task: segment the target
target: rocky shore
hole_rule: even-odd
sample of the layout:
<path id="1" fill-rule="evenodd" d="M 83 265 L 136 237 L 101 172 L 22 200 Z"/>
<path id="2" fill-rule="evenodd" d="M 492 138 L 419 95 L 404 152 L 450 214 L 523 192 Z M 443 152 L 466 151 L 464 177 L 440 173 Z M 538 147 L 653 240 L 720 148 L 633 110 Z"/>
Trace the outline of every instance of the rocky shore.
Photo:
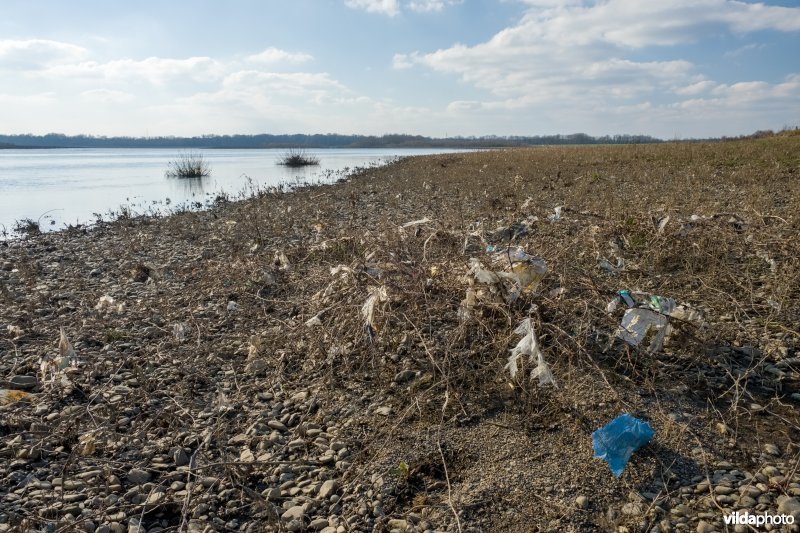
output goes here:
<path id="1" fill-rule="evenodd" d="M 724 522 L 735 512 L 800 519 L 800 352 L 800 218 L 800 136 L 725 143 L 503 150 L 419 157 L 355 173 L 340 183 L 285 192 L 265 189 L 250 199 L 163 218 L 128 218 L 94 228 L 38 235 L 0 243 L 0 390 L 0 531 L 160 532 L 361 531 L 754 531 L 754 526 Z M 608 307 L 621 289 L 670 298 L 702 318 L 692 321 L 669 318 L 670 331 L 662 345 L 626 343 L 618 334 L 622 310 Z M 649 422 L 656 433 L 651 443 L 635 452 L 619 479 L 592 452 L 592 432 L 625 411 Z M 519 322 L 529 317 L 556 385 L 532 381 L 527 358 L 513 378 L 507 366 Z M 522 281 L 520 266 L 509 258 L 513 248 L 546 264 L 544 276 Z M 764 529 L 797 531 L 786 523 Z"/>

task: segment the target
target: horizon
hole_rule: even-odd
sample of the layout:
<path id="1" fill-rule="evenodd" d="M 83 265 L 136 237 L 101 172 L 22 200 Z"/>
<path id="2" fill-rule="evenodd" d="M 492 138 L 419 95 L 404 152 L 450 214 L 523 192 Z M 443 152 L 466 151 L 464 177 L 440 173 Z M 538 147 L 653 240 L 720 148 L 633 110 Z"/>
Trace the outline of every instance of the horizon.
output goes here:
<path id="1" fill-rule="evenodd" d="M 221 6 L 209 0 L 157 3 L 150 0 L 129 5 L 84 0 L 66 4 L 52 0 L 36 3 L 8 0 L 0 26 L 0 105 L 8 135 L 49 134 L 139 138 L 261 135 L 265 131 L 290 132 L 267 135 L 315 135 L 322 131 L 340 131 L 336 135 L 417 135 L 438 139 L 462 137 L 533 137 L 584 133 L 591 136 L 642 135 L 664 140 L 736 137 L 762 130 L 778 131 L 800 125 L 800 70 L 794 57 L 800 33 L 800 9 L 796 2 L 715 0 L 633 3 L 626 0 L 497 0 L 489 3 L 458 0 L 339 0 L 323 3 L 306 0 L 294 2 L 239 0 Z"/>

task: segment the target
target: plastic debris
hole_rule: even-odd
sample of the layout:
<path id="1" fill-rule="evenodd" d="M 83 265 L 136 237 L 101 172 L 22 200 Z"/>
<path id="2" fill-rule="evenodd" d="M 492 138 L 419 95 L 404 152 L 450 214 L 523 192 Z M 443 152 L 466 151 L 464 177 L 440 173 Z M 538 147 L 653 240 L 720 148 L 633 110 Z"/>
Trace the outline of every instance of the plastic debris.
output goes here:
<path id="1" fill-rule="evenodd" d="M 648 309 L 638 308 L 625 310 L 617 335 L 622 340 L 633 346 L 637 346 L 648 337 L 649 332 L 653 334 L 648 350 L 652 352 L 660 351 L 667 333 L 668 320 L 666 316 Z"/>
<path id="2" fill-rule="evenodd" d="M 511 356 L 509 356 L 508 361 L 504 368 L 508 370 L 512 378 L 516 377 L 519 369 L 519 358 L 527 354 L 530 363 L 536 361 L 537 365 L 531 372 L 530 377 L 531 380 L 538 378 L 540 386 L 551 384 L 557 388 L 553 375 L 541 352 L 532 322 L 531 318 L 525 318 L 518 326 L 513 333 L 523 336 L 516 346 L 511 349 Z"/>
<path id="3" fill-rule="evenodd" d="M 650 338 L 648 349 L 651 353 L 661 350 L 665 341 L 672 331 L 669 318 L 702 326 L 704 322 L 699 312 L 683 305 L 678 305 L 674 299 L 640 292 L 632 293 L 626 290 L 621 290 L 608 304 L 606 309 L 608 313 L 614 313 L 620 304 L 624 303 L 627 308 L 622 317 L 620 325 L 615 336 L 633 346 L 638 346 Z"/>
<path id="4" fill-rule="evenodd" d="M 276 250 L 273 257 L 273 264 L 280 270 L 288 270 L 290 267 L 290 263 L 285 253 L 280 250 Z"/>
<path id="5" fill-rule="evenodd" d="M 529 230 L 528 224 L 524 222 L 518 222 L 505 227 L 499 227 L 487 234 L 486 237 L 489 242 L 504 242 L 508 243 L 528 234 Z"/>
<path id="6" fill-rule="evenodd" d="M 493 261 L 497 266 L 510 264 L 511 273 L 500 271 L 491 271 L 484 268 L 477 259 L 473 258 L 470 261 L 471 268 L 469 272 L 475 276 L 476 281 L 493 286 L 494 293 L 504 280 L 510 281 L 511 286 L 504 286 L 502 291 L 508 304 L 515 301 L 524 290 L 535 290 L 547 271 L 547 265 L 545 260 L 539 257 L 528 255 L 522 247 L 499 248 L 489 244 L 485 250 L 492 255 Z"/>
<path id="7" fill-rule="evenodd" d="M 466 292 L 465 299 L 461 301 L 458 311 L 458 317 L 462 322 L 467 320 L 472 317 L 472 311 L 476 303 L 476 291 L 472 288 L 468 288 Z"/>
<path id="8" fill-rule="evenodd" d="M 186 338 L 186 334 L 188 327 L 183 323 L 177 323 L 173 325 L 173 335 L 176 340 L 180 343 L 184 342 Z"/>
<path id="9" fill-rule="evenodd" d="M 597 263 L 597 267 L 605 271 L 610 274 L 616 274 L 620 272 L 624 267 L 624 261 L 621 257 L 617 259 L 617 263 L 618 264 L 614 265 L 609 261 L 603 257 L 599 257 Z"/>
<path id="10" fill-rule="evenodd" d="M 103 311 L 107 309 L 110 309 L 114 307 L 115 301 L 113 297 L 105 295 L 100 298 L 98 302 L 95 306 L 95 309 L 99 311 Z"/>
<path id="11" fill-rule="evenodd" d="M 231 313 L 236 312 L 238 309 L 238 305 L 236 301 L 230 300 L 227 305 L 227 311 Z"/>
<path id="12" fill-rule="evenodd" d="M 663 234 L 666 227 L 670 220 L 670 216 L 668 215 L 659 220 L 657 224 L 657 234 L 659 235 Z"/>
<path id="13" fill-rule="evenodd" d="M 623 413 L 603 427 L 595 430 L 592 434 L 594 457 L 607 461 L 610 468 L 615 477 L 619 477 L 624 470 L 629 460 L 635 451 L 649 443 L 654 435 L 654 431 L 647 422 L 638 419 L 627 413 Z"/>
<path id="14" fill-rule="evenodd" d="M 370 338 L 371 339 L 377 331 L 377 328 L 374 321 L 375 308 L 379 302 L 384 302 L 388 300 L 388 294 L 385 286 L 375 287 L 370 289 L 370 294 L 365 303 L 362 307 L 361 312 L 365 320 L 365 328 Z"/>
<path id="15" fill-rule="evenodd" d="M 0 389 L 0 406 L 8 405 L 17 401 L 24 400 L 30 397 L 30 393 L 24 391 L 11 389 Z"/>
<path id="16" fill-rule="evenodd" d="M 552 223 L 560 221 L 562 217 L 562 212 L 563 206 L 558 206 L 554 208 L 554 213 L 549 215 L 548 216 L 548 221 Z"/>
<path id="17" fill-rule="evenodd" d="M 431 222 L 431 221 L 432 220 L 427 217 L 424 218 L 412 221 L 406 223 L 401 226 L 402 228 L 406 228 L 419 225 L 424 224 Z"/>
<path id="18" fill-rule="evenodd" d="M 315 316 L 311 318 L 304 323 L 306 327 L 314 327 L 321 326 L 323 325 L 321 320 L 319 317 L 319 315 L 315 315 Z"/>

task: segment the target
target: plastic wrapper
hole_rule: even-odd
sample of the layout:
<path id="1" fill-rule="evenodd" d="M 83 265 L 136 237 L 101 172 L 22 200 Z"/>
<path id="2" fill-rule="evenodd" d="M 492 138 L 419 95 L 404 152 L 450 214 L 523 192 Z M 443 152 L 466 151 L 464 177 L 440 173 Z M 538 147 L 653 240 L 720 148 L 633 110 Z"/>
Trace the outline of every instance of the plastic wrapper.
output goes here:
<path id="1" fill-rule="evenodd" d="M 623 413 L 603 427 L 596 430 L 592 433 L 594 457 L 607 461 L 610 468 L 615 477 L 620 477 L 631 457 L 635 451 L 649 443 L 654 435 L 654 431 L 647 422 L 638 419 L 627 413 Z"/>

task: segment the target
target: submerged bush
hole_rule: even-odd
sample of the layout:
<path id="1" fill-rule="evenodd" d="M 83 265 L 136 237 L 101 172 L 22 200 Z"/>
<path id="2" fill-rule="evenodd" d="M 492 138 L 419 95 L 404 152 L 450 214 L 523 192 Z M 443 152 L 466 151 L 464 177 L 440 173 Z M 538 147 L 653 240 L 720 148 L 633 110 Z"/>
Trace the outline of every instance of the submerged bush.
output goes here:
<path id="1" fill-rule="evenodd" d="M 289 149 L 278 162 L 279 165 L 291 167 L 298 167 L 319 165 L 320 162 L 318 158 L 313 156 L 308 156 L 304 150 L 298 149 Z"/>
<path id="2" fill-rule="evenodd" d="M 181 154 L 177 160 L 170 161 L 166 173 L 166 177 L 185 178 L 201 178 L 211 175 L 211 168 L 209 163 L 205 161 L 201 153 L 190 152 L 185 154 Z"/>

